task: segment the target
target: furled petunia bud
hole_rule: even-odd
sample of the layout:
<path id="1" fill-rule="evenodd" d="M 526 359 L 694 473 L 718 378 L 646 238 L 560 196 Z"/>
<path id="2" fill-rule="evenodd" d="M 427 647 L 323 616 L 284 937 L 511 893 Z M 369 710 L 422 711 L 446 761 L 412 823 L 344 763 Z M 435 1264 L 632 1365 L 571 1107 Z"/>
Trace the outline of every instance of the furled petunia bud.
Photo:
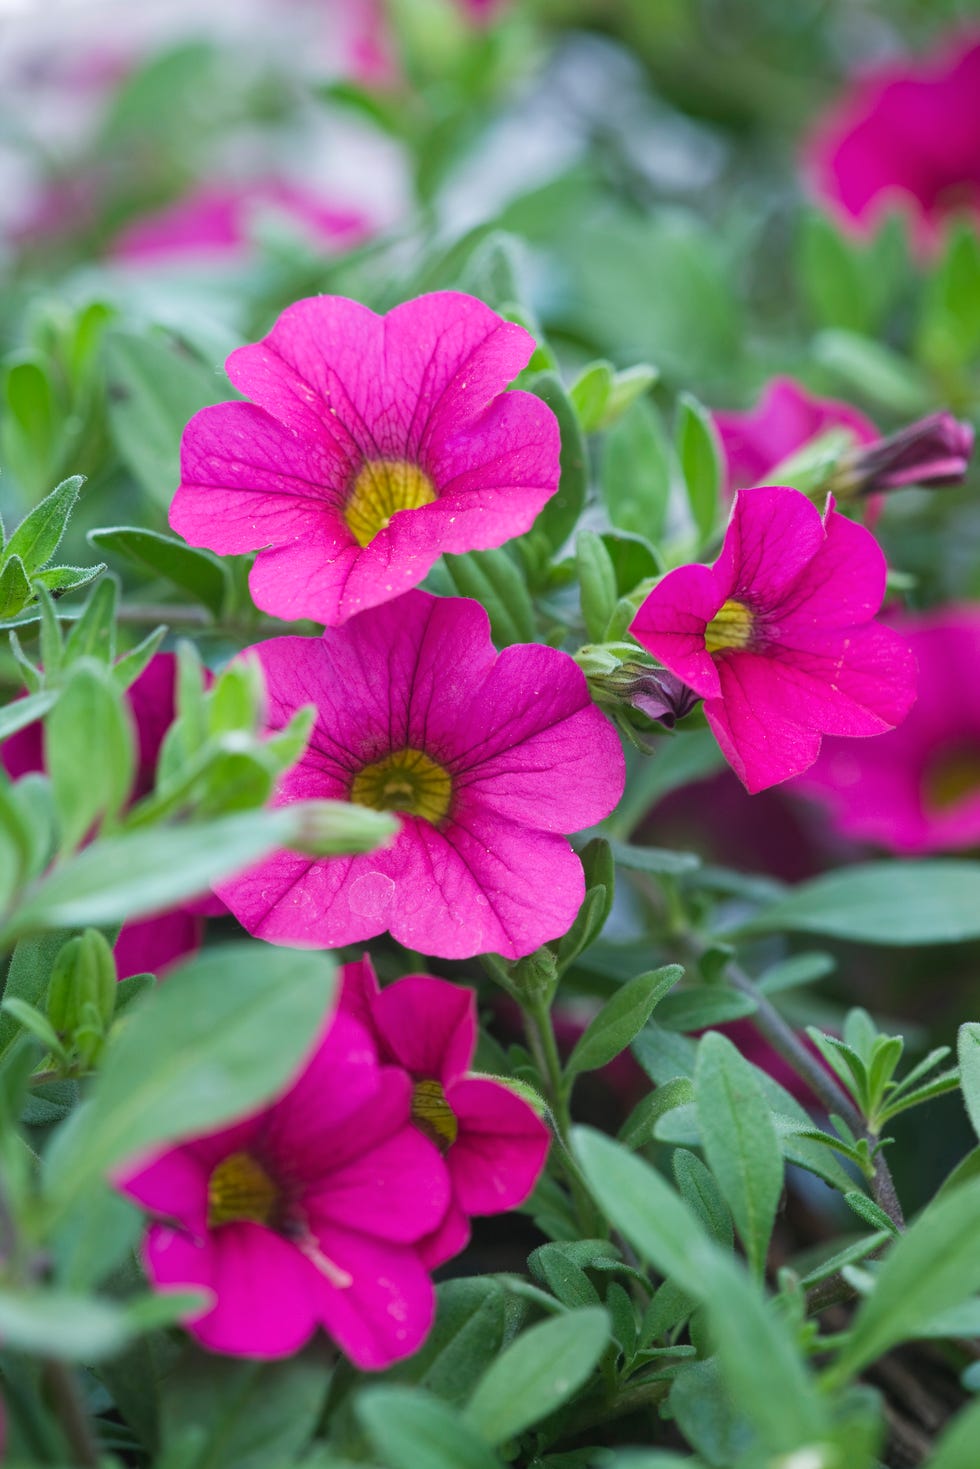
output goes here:
<path id="1" fill-rule="evenodd" d="M 627 704 L 669 729 L 694 709 L 701 697 L 669 670 L 644 664 L 637 661 L 625 661 L 611 673 L 594 676 L 590 681 L 597 692 L 618 702 Z"/>
<path id="2" fill-rule="evenodd" d="M 959 484 L 964 480 L 974 443 L 974 428 L 947 412 L 938 412 L 924 418 L 889 436 L 846 450 L 841 456 L 825 488 L 842 499 L 874 494 L 909 485 L 942 487 Z"/>

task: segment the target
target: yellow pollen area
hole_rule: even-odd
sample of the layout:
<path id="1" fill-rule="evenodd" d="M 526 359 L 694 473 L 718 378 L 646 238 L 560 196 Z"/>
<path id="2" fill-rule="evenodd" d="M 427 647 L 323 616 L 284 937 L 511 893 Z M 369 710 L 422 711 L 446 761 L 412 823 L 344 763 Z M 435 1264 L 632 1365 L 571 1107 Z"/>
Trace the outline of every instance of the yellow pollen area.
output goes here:
<path id="1" fill-rule="evenodd" d="M 449 773 L 421 750 L 405 748 L 361 769 L 354 778 L 350 794 L 352 802 L 381 811 L 395 811 L 419 817 L 436 825 L 448 813 L 452 792 L 452 782 Z"/>
<path id="2" fill-rule="evenodd" d="M 421 1131 L 444 1152 L 456 1141 L 458 1130 L 457 1118 L 445 1097 L 444 1090 L 438 1081 L 426 1079 L 416 1083 L 413 1092 L 411 1110 L 412 1120 Z"/>
<path id="3" fill-rule="evenodd" d="M 279 1190 L 262 1167 L 249 1153 L 239 1152 L 231 1155 L 216 1166 L 209 1179 L 207 1222 L 209 1227 L 235 1222 L 248 1221 L 267 1225 L 272 1221 L 280 1200 Z"/>
<path id="4" fill-rule="evenodd" d="M 735 600 L 727 600 L 708 624 L 705 630 L 705 648 L 710 655 L 728 649 L 741 649 L 747 647 L 752 639 L 754 620 L 753 613 L 743 604 Z"/>
<path id="5" fill-rule="evenodd" d="M 392 516 L 398 511 L 417 508 L 436 501 L 437 493 L 431 481 L 418 465 L 401 459 L 368 460 L 362 467 L 354 480 L 345 505 L 344 516 L 348 527 L 360 546 L 365 548 L 389 524 Z"/>
<path id="6" fill-rule="evenodd" d="M 947 810 L 955 806 L 968 797 L 980 794 L 980 749 L 969 747 L 947 750 L 934 757 L 925 775 L 924 792 L 928 806 L 935 810 Z"/>

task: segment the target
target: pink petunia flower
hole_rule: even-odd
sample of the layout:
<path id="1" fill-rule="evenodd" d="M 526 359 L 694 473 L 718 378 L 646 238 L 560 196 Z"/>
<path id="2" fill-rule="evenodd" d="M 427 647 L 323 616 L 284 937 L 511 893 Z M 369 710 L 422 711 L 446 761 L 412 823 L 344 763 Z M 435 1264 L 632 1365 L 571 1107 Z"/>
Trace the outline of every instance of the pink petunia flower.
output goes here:
<path id="1" fill-rule="evenodd" d="M 910 217 L 917 246 L 926 253 L 936 245 L 944 219 L 957 212 L 980 216 L 980 34 L 946 37 L 940 49 L 924 59 L 906 58 L 867 70 L 818 123 L 804 147 L 804 162 L 813 193 L 835 209 L 847 225 L 863 233 L 872 232 L 885 212 L 898 207 Z"/>
<path id="2" fill-rule="evenodd" d="M 527 1102 L 506 1085 L 491 1078 L 468 1074 L 477 1041 L 476 993 L 448 981 L 425 975 L 410 975 L 380 990 L 369 958 L 344 966 L 341 1008 L 355 1016 L 373 1037 L 382 1061 L 402 1067 L 413 1080 L 412 1115 L 416 1125 L 439 1146 L 445 1157 L 452 1189 L 452 1202 L 440 1227 L 417 1246 L 426 1265 L 432 1269 L 463 1249 L 470 1238 L 469 1216 L 494 1214 L 514 1209 L 529 1197 L 544 1167 L 549 1143 L 549 1130 Z"/>
<path id="3" fill-rule="evenodd" d="M 832 739 L 825 741 L 819 760 L 792 788 L 815 799 L 828 809 L 836 829 L 852 839 L 871 842 L 905 855 L 962 849 L 980 845 L 980 685 L 975 675 L 980 663 L 980 604 L 946 607 L 926 614 L 897 616 L 890 624 L 908 641 L 919 664 L 918 700 L 904 724 L 867 747 Z"/>
<path id="4" fill-rule="evenodd" d="M 204 917 L 224 913 L 224 906 L 209 894 L 201 899 L 150 917 L 123 924 L 114 951 L 119 979 L 145 972 L 160 974 L 185 955 L 195 952 L 201 945 Z M 130 801 L 134 802 L 153 790 L 156 765 L 165 736 L 175 716 L 176 657 L 169 653 L 157 653 L 127 691 L 126 697 L 137 733 L 137 761 Z M 0 762 L 12 780 L 44 770 L 43 725 L 40 720 L 10 736 L 0 747 Z"/>
<path id="5" fill-rule="evenodd" d="M 440 1226 L 450 1200 L 449 1178 L 438 1149 L 411 1123 L 412 1085 L 401 1069 L 380 1066 L 366 1030 L 347 1014 L 331 1018 L 308 1063 L 281 1098 L 244 1121 L 144 1159 L 115 1178 L 118 1188 L 160 1219 L 148 1229 L 143 1252 L 147 1271 L 158 1288 L 203 1288 L 215 1297 L 212 1306 L 185 1324 L 204 1347 L 232 1355 L 272 1358 L 293 1354 L 321 1324 L 359 1368 L 378 1370 L 418 1349 L 433 1321 L 434 1291 L 415 1244 Z"/>
<path id="6" fill-rule="evenodd" d="M 333 626 L 420 583 L 440 554 L 495 547 L 528 529 L 559 483 L 559 431 L 552 411 L 531 393 L 502 391 L 531 357 L 534 341 L 521 327 L 504 321 L 483 303 L 460 293 L 440 292 L 409 301 L 382 317 L 350 299 L 325 296 L 297 302 L 286 310 L 264 340 L 231 353 L 226 366 L 234 386 L 253 400 L 205 407 L 189 421 L 182 443 L 182 482 L 171 507 L 170 524 L 191 543 L 225 554 L 259 550 L 249 581 L 258 607 L 284 619 L 307 617 Z"/>
<path id="7" fill-rule="evenodd" d="M 117 260 L 139 265 L 187 261 L 225 264 L 247 254 L 252 221 L 263 212 L 274 212 L 289 219 L 309 237 L 312 243 L 335 252 L 348 249 L 362 242 L 371 233 L 367 219 L 359 213 L 334 207 L 306 189 L 282 179 L 267 178 L 236 185 L 205 182 L 184 197 L 125 226 L 112 245 L 109 253 Z"/>
<path id="8" fill-rule="evenodd" d="M 783 461 L 816 438 L 832 429 L 847 429 L 856 444 L 868 444 L 879 438 L 875 424 L 845 402 L 814 397 L 791 378 L 778 376 L 769 382 L 756 406 L 750 412 L 718 411 L 711 414 L 722 442 L 730 491 L 763 485 Z"/>
<path id="9" fill-rule="evenodd" d="M 624 789 L 624 756 L 612 727 L 591 703 L 584 675 L 566 653 L 539 645 L 514 645 L 496 655 L 485 610 L 475 602 L 414 591 L 318 638 L 275 638 L 247 651 L 264 668 L 271 728 L 281 728 L 297 708 L 312 701 L 319 711 L 307 752 L 281 780 L 275 799 L 280 805 L 318 795 L 400 813 L 402 829 L 390 848 L 363 855 L 318 860 L 283 851 L 218 888 L 221 896 L 250 933 L 281 944 L 330 947 L 355 943 L 389 930 L 400 943 L 428 954 L 459 959 L 494 950 L 513 960 L 567 931 L 584 896 L 583 868 L 562 834 L 590 826 L 610 813 Z"/>
<path id="10" fill-rule="evenodd" d="M 738 491 L 720 557 L 711 567 L 695 565 L 674 569 L 651 591 L 630 628 L 638 641 L 705 699 L 704 712 L 726 757 L 751 793 L 801 773 L 816 760 L 824 733 L 866 738 L 894 727 L 904 718 L 914 699 L 914 659 L 906 643 L 896 632 L 873 623 L 885 591 L 886 561 L 871 533 L 836 512 L 830 497 L 824 518 L 802 493 L 782 486 Z"/>

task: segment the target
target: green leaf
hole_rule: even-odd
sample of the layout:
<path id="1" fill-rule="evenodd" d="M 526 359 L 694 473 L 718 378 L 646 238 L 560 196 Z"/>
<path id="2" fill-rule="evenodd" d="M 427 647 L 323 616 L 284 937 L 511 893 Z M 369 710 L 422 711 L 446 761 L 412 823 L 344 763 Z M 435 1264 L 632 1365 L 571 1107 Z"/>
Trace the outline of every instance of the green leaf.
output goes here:
<path id="1" fill-rule="evenodd" d="M 669 1401 L 671 1411 L 685 1439 L 713 1466 L 725 1466 L 735 1464 L 750 1444 L 751 1432 L 725 1382 L 716 1358 L 684 1364 L 672 1384 Z"/>
<path id="2" fill-rule="evenodd" d="M 928 1461 L 928 1469 L 976 1469 L 977 1459 L 977 1446 L 980 1441 L 980 1400 L 975 1400 L 962 1409 L 938 1440 Z"/>
<path id="3" fill-rule="evenodd" d="M 506 550 L 500 548 L 484 551 L 475 551 L 460 555 L 446 555 L 443 561 L 459 596 L 472 597 L 484 606 L 490 618 L 494 642 L 501 647 L 520 642 L 533 642 L 535 638 L 533 608 L 525 582 L 513 559 Z"/>
<path id="4" fill-rule="evenodd" d="M 234 396 L 225 379 L 197 360 L 169 346 L 164 338 L 109 330 L 104 341 L 109 424 L 117 448 L 124 463 L 161 506 L 168 507 L 180 479 L 179 450 L 183 429 L 192 415 L 202 407 Z"/>
<path id="5" fill-rule="evenodd" d="M 698 869 L 701 860 L 695 853 L 679 852 L 661 848 L 633 845 L 610 838 L 610 848 L 615 862 L 626 869 L 660 875 L 677 876 Z"/>
<path id="6" fill-rule="evenodd" d="M 709 1239 L 695 1214 L 647 1163 L 601 1134 L 585 1128 L 574 1129 L 574 1148 L 596 1201 L 615 1228 L 622 1232 L 638 1252 L 679 1288 L 704 1304 L 728 1389 L 752 1423 L 765 1447 L 775 1453 L 786 1453 L 820 1439 L 826 1427 L 826 1410 L 818 1397 L 786 1325 L 766 1303 L 758 1288 L 732 1258 Z"/>
<path id="7" fill-rule="evenodd" d="M 57 1148 L 46 1159 L 49 1193 L 63 1206 L 88 1182 L 155 1145 L 215 1128 L 258 1107 L 285 1087 L 319 1031 L 333 992 L 333 963 L 323 954 L 270 947 L 259 943 L 235 943 L 211 950 L 173 969 L 166 980 L 127 1012 L 126 1023 L 113 1033 L 88 1103 L 59 1131 Z"/>
<path id="8" fill-rule="evenodd" d="M 830 954 L 813 951 L 792 956 L 771 966 L 757 979 L 757 986 L 766 996 L 812 983 L 833 972 L 837 962 Z"/>
<path id="9" fill-rule="evenodd" d="M 668 996 L 658 1013 L 658 1023 L 667 1029 L 685 1032 L 705 1029 L 727 1023 L 751 1015 L 758 1007 L 751 997 L 721 985 L 695 985 Z"/>
<path id="10" fill-rule="evenodd" d="M 970 1021 L 959 1028 L 957 1050 L 964 1101 L 968 1115 L 976 1133 L 980 1136 L 980 1024 Z"/>
<path id="11" fill-rule="evenodd" d="M 444 1402 L 460 1404 L 466 1400 L 480 1377 L 501 1349 L 506 1327 L 506 1296 L 499 1282 L 488 1276 L 445 1280 L 436 1287 L 436 1320 L 422 1347 L 407 1361 L 391 1369 L 390 1376 L 398 1380 L 411 1382 L 429 1390 Z"/>
<path id="12" fill-rule="evenodd" d="M 5 1000 L 16 998 L 29 1005 L 37 1007 L 41 1005 L 47 990 L 52 969 L 59 952 L 70 935 L 64 932 L 54 932 L 21 940 L 16 946 L 10 961 L 3 990 Z M 10 1014 L 0 1013 L 0 1059 L 14 1045 L 20 1032 L 20 1025 Z"/>
<path id="13" fill-rule="evenodd" d="M 546 504 L 535 521 L 535 530 L 542 532 L 553 552 L 558 551 L 572 533 L 584 507 L 588 482 L 586 447 L 575 410 L 559 377 L 554 372 L 545 372 L 533 377 L 527 386 L 549 406 L 556 415 L 561 435 L 561 474 L 558 489 Z"/>
<path id="14" fill-rule="evenodd" d="M 523 1333 L 495 1360 L 478 1384 L 465 1411 L 465 1420 L 478 1434 L 495 1445 L 504 1443 L 556 1410 L 574 1394 L 590 1376 L 609 1340 L 610 1322 L 604 1309 L 590 1307 L 568 1312 L 535 1325 Z"/>
<path id="15" fill-rule="evenodd" d="M 601 1304 L 598 1292 L 581 1267 L 568 1253 L 560 1242 L 538 1247 L 529 1258 L 529 1267 L 536 1278 L 542 1282 L 564 1306 L 574 1308 Z"/>
<path id="16" fill-rule="evenodd" d="M 670 496 L 673 468 L 673 453 L 659 415 L 652 403 L 640 401 L 609 432 L 604 441 L 600 465 L 601 486 L 604 502 L 613 525 L 625 531 L 639 534 L 656 544 L 662 535 Z"/>
<path id="17" fill-rule="evenodd" d="M 297 841 L 303 808 L 295 806 L 235 814 L 209 822 L 153 828 L 103 839 L 58 865 L 30 889 L 2 935 L 6 941 L 47 927 L 74 928 L 126 921 L 174 906 L 207 890 L 211 883 L 251 865 L 270 852 Z"/>
<path id="18" fill-rule="evenodd" d="M 583 433 L 592 433 L 601 426 L 608 405 L 614 382 L 614 369 L 607 360 L 598 360 L 585 367 L 569 390 L 569 398 L 577 414 Z"/>
<path id="19" fill-rule="evenodd" d="M 5 411 L 0 422 L 0 439 L 5 464 L 33 500 L 52 482 L 62 452 L 64 411 L 58 400 L 50 375 L 43 362 L 27 359 L 15 362 L 8 367 L 3 380 Z"/>
<path id="20" fill-rule="evenodd" d="M 683 393 L 679 396 L 675 435 L 676 447 L 692 515 L 698 534 L 698 544 L 703 545 L 711 536 L 716 520 L 722 471 L 721 452 L 717 432 L 706 409 L 690 395 Z"/>
<path id="21" fill-rule="evenodd" d="M 356 1399 L 355 1409 L 374 1450 L 390 1469 L 477 1469 L 501 1469 L 501 1462 L 482 1437 L 451 1408 L 421 1390 L 402 1387 L 375 1387 L 362 1390 Z"/>
<path id="22" fill-rule="evenodd" d="M 831 219 L 815 210 L 804 215 L 799 243 L 799 269 L 802 286 L 812 317 L 818 327 L 835 327 L 863 333 L 870 326 L 869 295 L 862 265 L 853 245 L 845 240 Z"/>
<path id="23" fill-rule="evenodd" d="M 4 561 L 0 575 L 0 618 L 11 618 L 23 609 L 33 598 L 33 590 L 20 557 L 10 556 Z"/>
<path id="24" fill-rule="evenodd" d="M 647 363 L 640 363 L 615 373 L 603 415 L 598 425 L 600 429 L 607 429 L 613 426 L 634 403 L 649 391 L 660 378 L 659 369 Z"/>
<path id="25" fill-rule="evenodd" d="M 65 480 L 32 510 L 12 535 L 6 549 L 6 556 L 19 556 L 29 577 L 33 576 L 51 560 L 61 540 L 84 481 L 84 476 L 74 476 Z"/>
<path id="26" fill-rule="evenodd" d="M 70 663 L 85 657 L 93 658 L 110 665 L 115 657 L 116 629 L 115 622 L 118 587 L 114 578 L 105 578 L 96 585 L 87 597 L 84 608 L 68 635 L 65 645 L 65 662 Z"/>
<path id="27" fill-rule="evenodd" d="M 112 1355 L 121 1349 L 135 1333 L 123 1308 L 106 1300 L 68 1292 L 36 1289 L 19 1291 L 0 1289 L 0 1335 L 6 1347 L 36 1355 L 56 1357 L 68 1361 L 93 1362 Z"/>
<path id="28" fill-rule="evenodd" d="M 576 1044 L 566 1066 L 566 1075 L 571 1076 L 579 1072 L 599 1069 L 625 1050 L 646 1024 L 658 1003 L 684 974 L 679 965 L 668 965 L 656 970 L 636 976 L 619 989 L 592 1020 Z"/>
<path id="29" fill-rule="evenodd" d="M 922 373 L 904 358 L 880 342 L 854 332 L 836 329 L 820 332 L 813 343 L 815 359 L 838 376 L 845 387 L 855 392 L 859 398 L 868 398 L 900 418 L 914 418 L 927 413 L 933 402 L 932 390 Z"/>
<path id="30" fill-rule="evenodd" d="M 910 1338 L 933 1317 L 962 1303 L 980 1288 L 980 1230 L 976 1229 L 980 1210 L 980 1179 L 973 1180 L 934 1201 L 893 1245 L 876 1277 L 875 1288 L 859 1309 L 841 1353 L 825 1374 L 828 1384 L 840 1385 L 900 1342 Z"/>
<path id="31" fill-rule="evenodd" d="M 199 1436 L 201 1449 L 186 1469 L 261 1469 L 289 1464 L 312 1437 L 329 1383 L 329 1369 L 323 1352 L 316 1347 L 284 1361 L 246 1361 L 221 1358 L 191 1346 L 162 1380 L 160 1412 L 162 1447 L 160 1462 L 172 1463 L 178 1448 L 191 1434 Z"/>
<path id="32" fill-rule="evenodd" d="M 602 641 L 618 599 L 616 573 L 609 553 L 602 539 L 593 531 L 581 530 L 576 537 L 576 561 L 581 609 L 587 635 L 594 643 Z"/>
<path id="33" fill-rule="evenodd" d="M 99 563 L 90 567 L 60 566 L 52 567 L 35 574 L 34 581 L 39 583 L 56 596 L 79 589 L 89 584 L 104 573 L 107 569 L 106 563 Z"/>
<path id="34" fill-rule="evenodd" d="M 841 868 L 795 887 L 788 896 L 738 928 L 738 933 L 749 934 L 791 931 L 825 934 L 864 943 L 891 946 L 960 942 L 980 936 L 980 862 L 954 859 L 938 859 L 930 861 L 874 862 Z"/>
<path id="35" fill-rule="evenodd" d="M 897 1227 L 885 1211 L 865 1194 L 857 1190 L 852 1190 L 844 1195 L 845 1201 L 858 1217 L 876 1231 L 885 1231 L 894 1238 L 899 1232 Z"/>
<path id="36" fill-rule="evenodd" d="M 677 1148 L 673 1158 L 673 1171 L 680 1193 L 699 1216 L 711 1236 L 720 1244 L 729 1249 L 733 1248 L 734 1240 L 732 1217 L 714 1177 L 710 1171 L 696 1155 L 683 1148 Z"/>
<path id="37" fill-rule="evenodd" d="M 953 224 L 949 230 L 944 255 L 938 267 L 927 276 L 919 335 L 919 355 L 941 372 L 960 369 L 974 357 L 980 347 L 980 244 L 973 229 L 964 219 Z"/>
<path id="38" fill-rule="evenodd" d="M 220 615 L 230 586 L 230 576 L 222 560 L 206 550 L 195 549 L 175 538 L 156 531 L 132 527 L 111 527 L 88 532 L 88 541 L 100 549 L 122 556 L 137 565 L 163 577 L 202 603 L 216 617 Z"/>
<path id="39" fill-rule="evenodd" d="M 136 756 L 134 724 L 106 667 L 86 658 L 72 665 L 57 703 L 46 720 L 44 731 L 44 761 L 51 780 L 58 816 L 61 850 L 71 851 L 85 838 L 97 821 L 117 814 L 131 794 Z"/>
<path id="40" fill-rule="evenodd" d="M 695 1075 L 696 1102 L 699 1125 L 706 1158 L 731 1211 L 751 1268 L 761 1278 L 764 1274 L 770 1237 L 783 1186 L 783 1157 L 769 1104 L 752 1068 L 729 1039 L 716 1032 L 709 1032 L 699 1043 Z"/>

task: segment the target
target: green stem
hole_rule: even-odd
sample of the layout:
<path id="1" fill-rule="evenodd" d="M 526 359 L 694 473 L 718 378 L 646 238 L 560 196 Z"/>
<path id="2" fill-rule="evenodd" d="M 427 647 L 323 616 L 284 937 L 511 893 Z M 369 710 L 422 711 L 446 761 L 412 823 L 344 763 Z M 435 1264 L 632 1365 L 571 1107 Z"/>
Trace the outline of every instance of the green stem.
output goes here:
<path id="1" fill-rule="evenodd" d="M 71 1451 L 73 1462 L 84 1469 L 97 1469 L 100 1461 L 98 1447 L 74 1375 L 65 1363 L 57 1359 L 46 1359 L 43 1368 L 43 1374 L 56 1416 L 63 1430 Z"/>
<path id="2" fill-rule="evenodd" d="M 588 1187 L 575 1159 L 570 1145 L 571 1119 L 568 1087 L 565 1082 L 549 1006 L 542 997 L 533 1001 L 523 1000 L 529 1042 L 546 1083 L 554 1128 L 560 1148 L 560 1160 L 571 1190 L 580 1225 L 586 1237 L 595 1237 L 600 1230 L 600 1218 Z"/>

